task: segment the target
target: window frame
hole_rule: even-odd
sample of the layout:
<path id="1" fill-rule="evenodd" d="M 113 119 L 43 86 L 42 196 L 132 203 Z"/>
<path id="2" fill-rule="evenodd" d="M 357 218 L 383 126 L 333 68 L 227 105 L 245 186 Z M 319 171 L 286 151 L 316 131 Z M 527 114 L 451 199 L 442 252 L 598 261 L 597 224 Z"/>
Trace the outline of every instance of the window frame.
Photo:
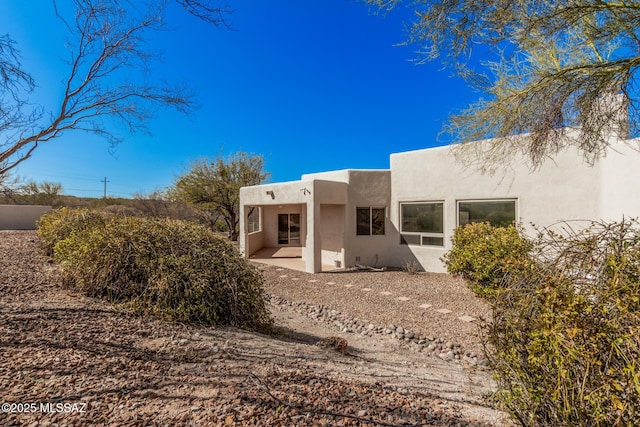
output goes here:
<path id="1" fill-rule="evenodd" d="M 426 201 L 409 201 L 399 202 L 399 223 L 400 245 L 439 248 L 443 248 L 445 245 L 445 231 L 446 205 L 444 200 L 430 200 Z M 404 231 L 403 205 L 442 205 L 442 232 Z M 423 242 L 425 238 L 432 238 L 441 239 L 441 244 L 428 244 Z M 412 243 L 408 241 L 403 237 L 404 235 L 409 236 L 418 236 L 419 240 L 419 243 Z"/>
<path id="2" fill-rule="evenodd" d="M 460 203 L 480 203 L 503 202 L 513 202 L 514 206 L 514 215 L 513 224 L 517 223 L 519 217 L 519 213 L 518 198 L 492 198 L 490 199 L 461 199 L 456 201 L 456 223 L 457 227 L 462 225 L 471 224 L 479 221 L 470 221 L 465 224 L 461 224 L 460 217 Z"/>
<path id="3" fill-rule="evenodd" d="M 356 236 L 386 236 L 386 230 L 387 210 L 386 206 L 356 206 Z M 368 210 L 369 219 L 368 228 L 368 234 L 360 233 L 359 216 L 359 210 Z M 383 216 L 381 226 L 382 224 L 382 232 L 380 235 L 379 233 L 373 234 L 374 228 L 373 226 L 374 222 L 374 218 L 373 211 L 375 210 L 382 211 Z"/>
<path id="4" fill-rule="evenodd" d="M 250 217 L 251 213 L 247 214 L 247 234 L 258 233 L 262 231 L 262 218 L 261 207 L 259 206 L 253 206 L 249 208 L 257 209 L 258 214 L 257 212 L 258 219 L 256 223 L 256 221 L 252 221 L 251 222 Z M 252 229 L 252 224 L 257 224 L 257 229 Z"/>

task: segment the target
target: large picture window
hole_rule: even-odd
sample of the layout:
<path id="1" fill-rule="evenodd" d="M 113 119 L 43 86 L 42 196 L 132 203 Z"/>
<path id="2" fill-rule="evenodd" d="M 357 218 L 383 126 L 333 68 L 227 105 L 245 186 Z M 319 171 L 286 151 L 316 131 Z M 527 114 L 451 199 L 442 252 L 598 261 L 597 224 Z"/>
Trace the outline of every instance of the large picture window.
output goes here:
<path id="1" fill-rule="evenodd" d="M 385 208 L 369 207 L 360 207 L 356 209 L 357 235 L 385 235 Z"/>
<path id="2" fill-rule="evenodd" d="M 443 202 L 426 202 L 424 203 L 401 203 L 400 207 L 401 213 L 401 244 L 429 246 L 444 246 L 444 206 Z"/>
<path id="3" fill-rule="evenodd" d="M 503 227 L 516 223 L 516 200 L 484 200 L 482 201 L 462 201 L 458 202 L 458 225 L 462 226 L 470 223 L 483 222 L 489 222 L 492 226 Z"/>

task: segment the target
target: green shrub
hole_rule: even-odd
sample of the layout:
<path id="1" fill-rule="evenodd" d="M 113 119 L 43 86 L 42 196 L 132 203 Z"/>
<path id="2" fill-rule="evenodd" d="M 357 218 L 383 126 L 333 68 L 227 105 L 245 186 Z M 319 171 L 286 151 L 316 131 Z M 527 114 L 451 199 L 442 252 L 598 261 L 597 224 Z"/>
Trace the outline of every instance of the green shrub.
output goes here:
<path id="1" fill-rule="evenodd" d="M 496 397 L 522 426 L 636 426 L 640 415 L 640 369 L 638 364 L 640 353 L 640 231 L 635 221 L 625 220 L 619 223 L 599 223 L 581 231 L 569 230 L 562 234 L 547 232 L 539 237 L 536 263 L 530 275 L 507 276 L 504 292 L 498 295 L 494 305 L 493 318 L 485 328 L 493 350 L 490 356 L 499 387 Z"/>
<path id="2" fill-rule="evenodd" d="M 110 215 L 100 211 L 83 208 L 72 208 L 64 207 L 52 211 L 43 215 L 37 222 L 37 232 L 46 255 L 52 255 L 56 244 L 61 241 L 67 238 L 74 233 L 78 233 L 84 231 L 85 229 L 103 225 Z"/>
<path id="3" fill-rule="evenodd" d="M 446 266 L 449 273 L 460 276 L 467 280 L 471 289 L 479 296 L 491 299 L 504 287 L 503 279 L 507 275 L 520 275 L 530 270 L 532 262 L 530 252 L 533 248 L 532 242 L 521 234 L 518 228 L 512 225 L 505 227 L 495 227 L 487 223 L 472 223 L 455 229 L 452 239 L 453 247 L 442 259 Z"/>
<path id="4" fill-rule="evenodd" d="M 65 280 L 89 296 L 104 298 L 113 302 L 125 302 L 139 312 L 158 316 L 169 320 L 210 324 L 228 324 L 248 329 L 261 330 L 271 329 L 271 321 L 262 287 L 263 279 L 259 271 L 240 255 L 233 245 L 202 226 L 177 220 L 114 216 L 98 225 L 70 234 L 54 246 L 54 259 L 62 265 Z"/>

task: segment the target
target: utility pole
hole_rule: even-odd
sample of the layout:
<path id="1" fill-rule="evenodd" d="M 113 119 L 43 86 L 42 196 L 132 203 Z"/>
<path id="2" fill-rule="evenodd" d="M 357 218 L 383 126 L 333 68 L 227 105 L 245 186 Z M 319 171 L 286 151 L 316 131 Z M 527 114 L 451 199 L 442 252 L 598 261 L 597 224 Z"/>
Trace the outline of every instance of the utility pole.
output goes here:
<path id="1" fill-rule="evenodd" d="M 108 181 L 106 176 L 105 176 L 102 182 L 104 183 L 104 187 L 103 198 L 107 199 L 106 198 L 106 186 Z"/>

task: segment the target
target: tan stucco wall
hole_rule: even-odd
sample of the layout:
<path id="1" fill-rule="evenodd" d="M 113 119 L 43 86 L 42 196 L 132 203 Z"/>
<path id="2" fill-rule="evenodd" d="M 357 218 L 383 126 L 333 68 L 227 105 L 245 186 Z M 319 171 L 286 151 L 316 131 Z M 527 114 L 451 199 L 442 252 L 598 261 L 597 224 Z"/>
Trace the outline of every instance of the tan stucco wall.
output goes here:
<path id="1" fill-rule="evenodd" d="M 264 231 L 256 232 L 247 234 L 249 252 L 251 252 L 246 255 L 250 256 L 259 250 L 265 247 L 264 240 L 264 233 Z"/>
<path id="2" fill-rule="evenodd" d="M 52 210 L 53 209 L 49 206 L 17 205 L 0 205 L 0 230 L 32 230 L 36 228 L 36 222 L 43 214 Z"/>
<path id="3" fill-rule="evenodd" d="M 357 264 L 383 266 L 390 261 L 389 254 L 393 247 L 393 241 L 391 237 L 392 224 L 389 217 L 391 196 L 391 176 L 389 170 L 351 170 L 349 176 L 349 191 L 346 215 L 345 243 L 346 247 L 345 266 L 353 266 Z M 359 207 L 385 207 L 385 236 L 357 236 L 356 210 Z"/>
<path id="4" fill-rule="evenodd" d="M 340 265 L 344 265 L 344 252 L 345 206 L 332 204 L 320 204 L 320 214 L 321 216 L 320 227 L 322 263 L 326 265 L 335 265 L 335 261 L 339 261 Z"/>
<path id="5" fill-rule="evenodd" d="M 317 180 L 337 182 L 348 183 L 351 170 L 347 169 L 344 170 L 330 171 L 314 173 L 307 174 L 303 174 L 301 178 L 303 182 L 304 181 L 308 181 Z"/>
<path id="6" fill-rule="evenodd" d="M 305 220 L 306 214 L 306 206 L 297 204 L 295 205 L 289 205 L 267 206 L 262 207 L 264 211 L 263 222 L 264 244 L 265 247 L 275 247 L 280 246 L 278 243 L 278 214 L 288 214 L 295 213 L 300 214 L 301 220 L 301 243 L 303 246 L 306 238 L 306 224 Z"/>
<path id="7" fill-rule="evenodd" d="M 301 238 L 303 243 L 306 236 L 306 208 L 302 208 L 310 197 L 308 193 L 300 190 L 312 186 L 312 182 L 293 181 L 284 183 L 268 184 L 240 188 L 241 211 L 243 208 L 245 213 L 240 218 L 240 225 L 241 235 L 239 240 L 241 252 L 248 256 L 263 247 L 277 247 L 277 232 L 278 228 L 277 213 L 301 213 Z M 247 206 L 261 206 L 261 222 L 262 230 L 259 236 L 247 235 L 246 229 Z"/>
<path id="8" fill-rule="evenodd" d="M 304 192 L 304 188 L 311 189 L 313 184 L 311 181 L 292 181 L 283 183 L 266 184 L 241 188 L 240 193 L 240 197 L 243 205 L 252 205 L 256 206 L 265 205 L 280 205 L 287 204 L 306 203 L 309 198 L 310 194 Z M 272 196 L 266 192 L 274 192 Z"/>

